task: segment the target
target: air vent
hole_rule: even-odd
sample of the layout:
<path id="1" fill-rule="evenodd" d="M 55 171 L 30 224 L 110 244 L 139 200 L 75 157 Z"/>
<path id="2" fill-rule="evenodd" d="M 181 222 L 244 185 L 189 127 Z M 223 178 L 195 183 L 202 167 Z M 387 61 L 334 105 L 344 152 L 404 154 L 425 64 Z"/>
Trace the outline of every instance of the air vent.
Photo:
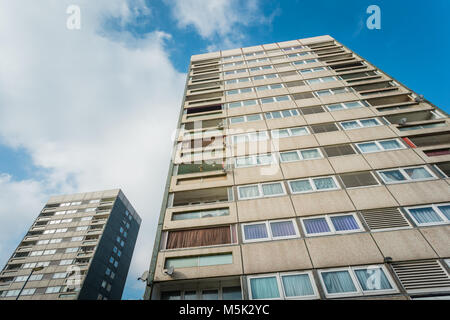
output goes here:
<path id="1" fill-rule="evenodd" d="M 362 210 L 361 213 L 370 230 L 380 230 L 398 228 L 406 228 L 411 226 L 399 210 L 400 209 L 394 208 L 379 208 L 381 209 Z"/>
<path id="2" fill-rule="evenodd" d="M 392 266 L 401 283 L 408 293 L 436 292 L 441 291 L 450 291 L 450 277 L 437 260 L 429 260 L 427 261 L 418 261 L 410 262 L 392 263 Z"/>

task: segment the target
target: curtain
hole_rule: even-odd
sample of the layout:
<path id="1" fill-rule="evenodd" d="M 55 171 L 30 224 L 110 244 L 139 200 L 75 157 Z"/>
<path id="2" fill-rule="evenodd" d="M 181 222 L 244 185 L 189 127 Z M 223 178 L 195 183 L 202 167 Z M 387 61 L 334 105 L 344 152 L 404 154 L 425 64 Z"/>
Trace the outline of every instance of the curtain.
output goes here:
<path id="1" fill-rule="evenodd" d="M 359 229 L 359 227 L 355 219 L 352 215 L 346 215 L 344 216 L 339 216 L 331 217 L 331 220 L 337 232 L 338 231 L 355 230 Z"/>
<path id="2" fill-rule="evenodd" d="M 443 206 L 438 206 L 438 207 L 441 211 L 446 217 L 446 218 L 450 220 L 450 205 L 447 205 Z"/>
<path id="3" fill-rule="evenodd" d="M 244 187 L 240 187 L 239 190 L 239 197 L 243 199 L 256 197 L 260 196 L 258 186 L 248 186 Z"/>
<path id="4" fill-rule="evenodd" d="M 183 248 L 227 244 L 231 243 L 231 236 L 230 227 L 222 227 L 202 229 L 191 230 L 175 231 L 170 231 L 168 235 L 167 244 L 166 248 L 168 249 Z"/>
<path id="5" fill-rule="evenodd" d="M 262 223 L 264 224 L 259 224 L 245 225 L 244 228 L 244 232 L 245 238 L 246 240 L 261 239 L 268 238 L 267 230 L 266 228 L 266 224 Z"/>
<path id="6" fill-rule="evenodd" d="M 297 152 L 295 151 L 292 152 L 288 152 L 282 153 L 280 154 L 282 161 L 286 162 L 295 161 L 301 160 Z"/>
<path id="7" fill-rule="evenodd" d="M 356 292 L 357 290 L 354 284 L 348 271 L 335 271 L 333 272 L 323 272 L 321 275 L 326 288 L 328 293 L 332 294 L 335 293 Z"/>
<path id="8" fill-rule="evenodd" d="M 289 182 L 293 192 L 303 192 L 312 190 L 311 184 L 310 184 L 309 180 L 300 180 L 298 181 L 291 181 Z"/>
<path id="9" fill-rule="evenodd" d="M 293 224 L 292 221 L 284 221 L 280 222 L 271 222 L 270 225 L 273 237 L 277 237 L 294 236 L 296 235 L 295 229 Z"/>
<path id="10" fill-rule="evenodd" d="M 313 159 L 320 158 L 320 154 L 318 150 L 316 149 L 311 150 L 301 151 L 301 152 L 303 159 Z"/>
<path id="11" fill-rule="evenodd" d="M 374 143 L 361 143 L 363 144 L 358 144 L 358 146 L 361 150 L 363 153 L 379 151 L 380 150 L 378 146 Z"/>
<path id="12" fill-rule="evenodd" d="M 355 270 L 355 273 L 359 282 L 361 286 L 364 291 L 378 290 L 382 290 L 393 289 L 382 269 L 378 267 L 379 268 L 372 268 Z"/>
<path id="13" fill-rule="evenodd" d="M 432 207 L 425 207 L 423 208 L 418 208 L 408 209 L 411 214 L 417 222 L 419 224 L 424 224 L 428 223 L 441 222 L 442 220 Z"/>
<path id="14" fill-rule="evenodd" d="M 412 178 L 410 179 L 424 179 L 433 177 L 431 175 L 426 169 L 422 168 L 412 168 L 410 169 L 404 169 L 407 174 Z"/>
<path id="15" fill-rule="evenodd" d="M 281 276 L 282 279 L 284 290 L 286 297 L 292 297 L 307 296 L 314 295 L 314 291 L 311 284 L 310 279 L 308 274 L 300 274 L 298 275 L 291 275 Z"/>
<path id="16" fill-rule="evenodd" d="M 279 298 L 280 294 L 278 288 L 276 277 L 267 277 L 265 278 L 254 278 L 250 280 L 250 284 L 252 295 L 252 299 L 262 299 Z"/>
<path id="17" fill-rule="evenodd" d="M 380 172 L 380 173 L 386 182 L 401 181 L 407 180 L 399 170 L 391 170 L 389 171 L 384 171 Z"/>
<path id="18" fill-rule="evenodd" d="M 329 189 L 337 188 L 336 187 L 336 185 L 333 179 L 331 178 L 316 178 L 318 179 L 313 179 L 315 185 L 318 190 Z"/>
<path id="19" fill-rule="evenodd" d="M 264 195 L 277 195 L 284 194 L 284 191 L 282 186 L 281 183 L 274 183 L 270 184 L 266 184 L 262 185 L 262 190 Z"/>
<path id="20" fill-rule="evenodd" d="M 306 232 L 309 234 L 321 233 L 330 232 L 330 229 L 327 223 L 325 218 L 315 218 L 311 219 L 307 219 L 303 220 L 303 222 L 305 226 Z"/>
<path id="21" fill-rule="evenodd" d="M 210 266 L 219 265 L 232 264 L 232 255 L 231 253 L 227 253 L 225 254 L 207 255 L 198 257 L 198 266 Z"/>

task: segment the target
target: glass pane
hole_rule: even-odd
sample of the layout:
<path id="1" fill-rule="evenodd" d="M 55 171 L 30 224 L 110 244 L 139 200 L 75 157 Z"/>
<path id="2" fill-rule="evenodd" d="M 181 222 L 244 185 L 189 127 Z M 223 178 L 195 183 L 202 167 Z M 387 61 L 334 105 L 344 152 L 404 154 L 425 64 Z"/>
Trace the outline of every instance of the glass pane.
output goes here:
<path id="1" fill-rule="evenodd" d="M 450 220 L 450 205 L 445 205 L 443 206 L 438 206 L 438 207 L 445 216 L 446 218 Z"/>
<path id="2" fill-rule="evenodd" d="M 358 146 L 363 153 L 365 153 L 378 151 L 381 149 L 374 143 L 360 143 L 362 144 L 358 144 Z"/>
<path id="3" fill-rule="evenodd" d="M 161 295 L 161 300 L 179 300 L 181 299 L 181 295 L 180 291 L 173 291 L 169 292 L 162 292 Z"/>
<path id="4" fill-rule="evenodd" d="M 282 111 L 283 118 L 284 117 L 291 117 L 292 115 L 290 111 L 289 110 L 286 110 Z"/>
<path id="5" fill-rule="evenodd" d="M 238 286 L 236 287 L 226 287 L 222 288 L 222 299 L 225 300 L 242 300 L 241 288 Z"/>
<path id="6" fill-rule="evenodd" d="M 282 279 L 284 290 L 286 297 L 292 297 L 309 296 L 314 295 L 314 291 L 308 274 L 302 274 L 300 275 L 286 275 L 281 277 Z"/>
<path id="7" fill-rule="evenodd" d="M 333 104 L 335 105 L 331 105 L 327 106 L 330 111 L 335 111 L 340 110 L 344 108 L 341 104 Z"/>
<path id="8" fill-rule="evenodd" d="M 375 119 L 363 119 L 365 120 L 360 120 L 361 124 L 365 127 L 367 127 L 378 126 L 379 124 L 377 120 Z"/>
<path id="9" fill-rule="evenodd" d="M 333 189 L 337 188 L 337 187 L 333 179 L 331 178 L 315 178 L 317 179 L 313 179 L 313 181 L 318 191 L 319 190 Z"/>
<path id="10" fill-rule="evenodd" d="M 239 197 L 242 199 L 248 198 L 252 198 L 260 196 L 258 186 L 254 185 L 256 186 L 253 186 L 239 187 Z"/>
<path id="11" fill-rule="evenodd" d="M 297 152 L 295 151 L 291 152 L 280 153 L 281 160 L 284 162 L 295 161 L 301 160 Z"/>
<path id="12" fill-rule="evenodd" d="M 246 240 L 263 239 L 269 238 L 268 237 L 268 235 L 265 222 L 260 224 L 244 225 L 244 235 Z"/>
<path id="13" fill-rule="evenodd" d="M 363 290 L 363 291 L 367 291 L 386 290 L 392 289 L 392 287 L 384 272 L 381 267 L 375 267 L 377 268 L 372 268 L 355 270 L 355 273 L 360 284 Z"/>
<path id="14" fill-rule="evenodd" d="M 203 290 L 202 293 L 202 300 L 218 300 L 218 290 Z"/>
<path id="15" fill-rule="evenodd" d="M 246 157 L 242 158 L 237 158 L 236 161 L 236 165 L 237 167 L 241 167 L 253 165 L 255 164 L 254 159 L 253 157 Z"/>
<path id="16" fill-rule="evenodd" d="M 230 121 L 232 124 L 238 123 L 241 123 L 245 121 L 244 117 L 234 117 L 236 118 L 231 118 Z"/>
<path id="17" fill-rule="evenodd" d="M 313 190 L 309 180 L 300 180 L 298 181 L 290 181 L 289 183 L 293 192 L 304 192 Z"/>
<path id="18" fill-rule="evenodd" d="M 258 114 L 254 114 L 256 115 L 251 115 L 247 116 L 247 121 L 256 121 L 261 120 L 261 116 Z"/>
<path id="19" fill-rule="evenodd" d="M 348 271 L 336 271 L 334 272 L 323 272 L 321 275 L 325 286 L 328 293 L 333 294 L 337 293 L 358 292 L 354 284 Z"/>
<path id="20" fill-rule="evenodd" d="M 385 141 L 381 141 L 379 142 L 383 149 L 388 150 L 400 149 L 403 146 L 396 140 L 389 140 Z"/>
<path id="21" fill-rule="evenodd" d="M 380 172 L 380 174 L 385 182 L 386 182 L 405 181 L 406 179 L 402 173 L 398 170 L 391 170 L 387 171 L 384 171 Z"/>
<path id="22" fill-rule="evenodd" d="M 256 278 L 250 279 L 250 284 L 252 295 L 252 299 L 264 299 L 279 298 L 281 294 L 279 293 L 277 281 L 275 277 L 268 277 L 266 278 Z"/>
<path id="23" fill-rule="evenodd" d="M 272 137 L 275 138 L 280 138 L 289 137 L 289 131 L 287 129 L 283 129 L 281 130 L 276 130 L 272 131 Z"/>
<path id="24" fill-rule="evenodd" d="M 284 191 L 282 186 L 281 183 L 273 183 L 271 184 L 263 184 L 262 187 L 263 194 L 266 196 L 271 195 L 279 195 L 284 194 Z"/>
<path id="25" fill-rule="evenodd" d="M 352 129 L 359 128 L 360 126 L 360 124 L 356 121 L 350 121 L 348 122 L 342 122 L 341 124 L 344 129 L 349 130 L 347 129 Z"/>
<path id="26" fill-rule="evenodd" d="M 246 106 L 256 105 L 257 103 L 257 101 L 255 100 L 246 100 L 248 101 L 243 101 L 243 105 Z"/>
<path id="27" fill-rule="evenodd" d="M 270 222 L 271 231 L 273 237 L 282 237 L 295 236 L 296 234 L 295 228 L 292 221 L 282 221 L 280 222 Z"/>
<path id="28" fill-rule="evenodd" d="M 199 266 L 210 266 L 219 265 L 232 264 L 232 254 L 230 253 L 228 254 L 213 255 L 201 256 L 199 258 Z"/>
<path id="29" fill-rule="evenodd" d="M 359 230 L 359 227 L 353 215 L 346 215 L 344 216 L 334 216 L 330 217 L 331 220 L 336 231 Z"/>
<path id="30" fill-rule="evenodd" d="M 198 257 L 187 257 L 183 258 L 170 258 L 166 259 L 165 266 L 165 268 L 169 268 L 171 267 L 176 268 L 180 268 L 193 267 L 198 265 Z"/>
<path id="31" fill-rule="evenodd" d="M 252 88 L 242 88 L 244 89 L 240 89 L 241 94 L 246 93 L 252 92 L 253 91 Z"/>
<path id="32" fill-rule="evenodd" d="M 432 178 L 432 175 L 424 168 L 411 168 L 407 169 L 404 169 L 404 170 L 409 177 L 414 180 L 417 179 L 423 179 Z"/>
<path id="33" fill-rule="evenodd" d="M 277 111 L 278 112 L 272 112 L 271 114 L 274 119 L 278 119 L 281 118 L 281 113 Z"/>
<path id="34" fill-rule="evenodd" d="M 331 231 L 325 218 L 314 218 L 310 219 L 306 219 L 302 221 L 308 234 L 326 233 L 331 232 Z"/>
<path id="35" fill-rule="evenodd" d="M 265 98 L 261 99 L 261 101 L 263 104 L 268 103 L 272 103 L 273 102 L 273 98 Z"/>
<path id="36" fill-rule="evenodd" d="M 307 129 L 305 128 L 292 128 L 291 131 L 292 135 L 295 136 L 307 135 L 308 133 Z"/>
<path id="37" fill-rule="evenodd" d="M 351 102 L 347 103 L 344 103 L 344 104 L 348 109 L 359 108 L 361 107 L 361 104 L 357 102 Z"/>
<path id="38" fill-rule="evenodd" d="M 325 91 L 318 91 L 315 93 L 319 96 L 330 96 L 331 94 L 331 92 L 327 90 L 323 90 Z"/>
<path id="39" fill-rule="evenodd" d="M 185 291 L 184 296 L 184 300 L 195 300 L 199 299 L 197 297 L 196 291 Z"/>
<path id="40" fill-rule="evenodd" d="M 316 159 L 322 157 L 317 149 L 312 149 L 314 150 L 305 150 L 300 152 L 302 156 L 303 159 Z"/>
<path id="41" fill-rule="evenodd" d="M 435 211 L 432 207 L 426 207 L 422 208 L 418 208 L 408 209 L 408 210 L 413 217 L 417 222 L 419 224 L 435 223 L 443 221 L 442 219 Z"/>
<path id="42" fill-rule="evenodd" d="M 273 157 L 270 155 L 260 155 L 256 157 L 257 163 L 257 164 L 261 165 L 265 165 L 270 164 L 273 162 Z"/>

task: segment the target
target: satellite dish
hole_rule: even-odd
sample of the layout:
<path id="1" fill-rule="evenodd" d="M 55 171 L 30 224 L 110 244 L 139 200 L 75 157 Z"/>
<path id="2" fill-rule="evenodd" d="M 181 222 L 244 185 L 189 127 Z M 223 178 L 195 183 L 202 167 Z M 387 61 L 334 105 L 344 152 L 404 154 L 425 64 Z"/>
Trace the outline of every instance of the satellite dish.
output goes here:
<path id="1" fill-rule="evenodd" d="M 149 273 L 150 272 L 146 271 L 141 275 L 142 276 L 138 278 L 138 280 L 145 281 L 147 281 L 149 274 Z"/>
<path id="2" fill-rule="evenodd" d="M 164 270 L 164 273 L 170 276 L 172 276 L 174 272 L 174 267 L 173 266 L 169 267 L 170 268 Z"/>

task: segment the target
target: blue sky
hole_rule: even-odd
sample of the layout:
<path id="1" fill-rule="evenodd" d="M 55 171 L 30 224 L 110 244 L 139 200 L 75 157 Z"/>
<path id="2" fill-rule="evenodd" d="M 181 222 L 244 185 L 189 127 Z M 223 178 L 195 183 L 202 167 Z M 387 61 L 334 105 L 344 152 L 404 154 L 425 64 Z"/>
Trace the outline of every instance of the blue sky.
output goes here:
<path id="1" fill-rule="evenodd" d="M 190 55 L 199 53 L 329 34 L 411 89 L 420 94 L 445 111 L 450 112 L 448 82 L 450 41 L 449 0 L 421 1 L 295 1 L 153 0 L 66 1 L 56 4 L 48 0 L 42 1 L 40 11 L 49 13 L 43 16 L 36 15 L 35 2 L 24 0 L 30 8 L 24 9 L 18 4 L 10 5 L 9 1 L 0 0 L 0 30 L 14 30 L 7 34 L 0 31 L 0 71 L 0 185 L 6 195 L 0 198 L 0 220 L 4 226 L 3 244 L 0 248 L 0 265 L 4 263 L 50 194 L 96 190 L 121 187 L 144 218 L 137 249 L 123 299 L 140 299 L 144 289 L 135 279 L 148 265 L 163 190 L 155 188 L 163 183 L 170 154 L 169 141 L 158 137 L 169 136 L 175 125 Z M 70 33 L 62 27 L 58 29 L 54 25 L 62 25 L 66 17 L 64 10 L 68 4 L 80 4 L 83 22 L 81 31 Z M 374 4 L 381 8 L 381 30 L 366 29 L 366 7 Z M 34 39 L 41 40 L 42 45 L 28 46 Z M 160 152 L 156 156 L 151 150 L 156 147 Z M 154 148 L 145 148 L 151 140 Z M 157 141 L 147 138 L 157 136 Z"/>

